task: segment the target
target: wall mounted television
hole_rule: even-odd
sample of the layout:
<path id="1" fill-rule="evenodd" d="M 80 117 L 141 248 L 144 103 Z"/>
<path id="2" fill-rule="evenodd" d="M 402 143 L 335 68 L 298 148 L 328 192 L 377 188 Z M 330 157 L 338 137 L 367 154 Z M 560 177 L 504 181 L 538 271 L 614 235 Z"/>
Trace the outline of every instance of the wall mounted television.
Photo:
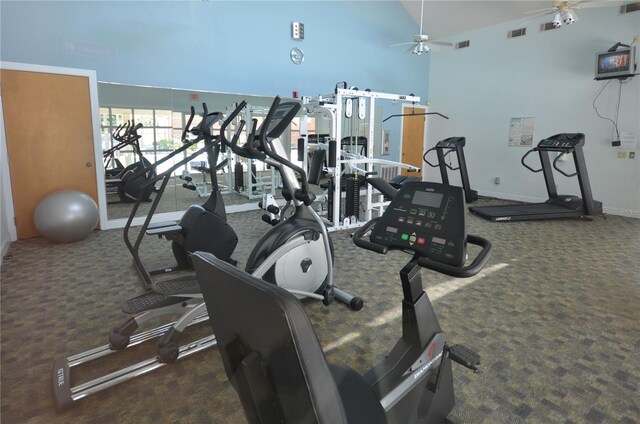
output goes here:
<path id="1" fill-rule="evenodd" d="M 620 49 L 613 51 L 602 52 L 597 54 L 596 64 L 595 79 L 598 80 L 614 78 L 624 78 L 632 76 L 635 74 L 636 67 L 635 56 L 635 46 Z"/>

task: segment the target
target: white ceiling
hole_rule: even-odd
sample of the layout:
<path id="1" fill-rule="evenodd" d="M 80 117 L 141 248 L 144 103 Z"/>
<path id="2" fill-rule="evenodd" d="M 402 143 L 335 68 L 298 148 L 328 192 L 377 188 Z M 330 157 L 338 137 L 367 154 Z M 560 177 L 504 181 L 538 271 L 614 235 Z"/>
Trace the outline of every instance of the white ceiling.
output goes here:
<path id="1" fill-rule="evenodd" d="M 524 12 L 546 8 L 552 6 L 553 1 L 491 1 L 475 0 L 459 1 L 455 0 L 443 1 L 432 1 L 426 0 L 424 4 L 424 13 L 423 32 L 433 38 L 440 38 L 520 18 L 525 22 L 530 17 Z M 421 4 L 421 0 L 399 0 L 419 25 Z M 539 17 L 540 22 L 544 22 L 544 18 Z"/>

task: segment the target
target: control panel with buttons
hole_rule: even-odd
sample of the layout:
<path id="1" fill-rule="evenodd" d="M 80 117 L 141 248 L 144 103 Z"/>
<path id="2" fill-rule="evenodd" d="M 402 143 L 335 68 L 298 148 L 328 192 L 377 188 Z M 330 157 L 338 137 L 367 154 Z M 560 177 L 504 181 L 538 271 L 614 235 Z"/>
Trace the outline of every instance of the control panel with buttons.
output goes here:
<path id="1" fill-rule="evenodd" d="M 544 139 L 539 142 L 537 146 L 537 150 L 544 150 L 548 149 L 552 150 L 559 149 L 566 149 L 570 150 L 575 148 L 575 147 L 584 145 L 585 139 L 584 134 L 580 133 L 563 133 L 561 134 L 557 134 L 551 137 Z"/>
<path id="2" fill-rule="evenodd" d="M 371 242 L 401 249 L 414 251 L 421 256 L 441 262 L 460 267 L 464 263 L 466 255 L 465 206 L 464 193 L 462 188 L 443 184 L 422 182 L 412 182 L 403 185 L 371 232 Z"/>

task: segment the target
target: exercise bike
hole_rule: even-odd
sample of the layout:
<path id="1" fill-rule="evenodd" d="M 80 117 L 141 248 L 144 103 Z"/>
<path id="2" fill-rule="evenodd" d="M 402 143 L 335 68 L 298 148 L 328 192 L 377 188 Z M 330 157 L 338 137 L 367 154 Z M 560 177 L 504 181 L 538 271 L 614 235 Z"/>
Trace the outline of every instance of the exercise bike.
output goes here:
<path id="1" fill-rule="evenodd" d="M 444 421 L 454 405 L 452 361 L 474 370 L 480 366 L 480 356 L 464 346 L 449 344 L 422 284 L 420 270 L 425 268 L 456 277 L 471 277 L 481 270 L 489 258 L 492 250 L 490 242 L 481 237 L 465 234 L 465 195 L 461 188 L 431 182 L 412 182 L 404 185 L 397 193 L 390 190 L 386 194 L 393 200 L 382 216 L 369 221 L 352 236 L 357 246 L 382 254 L 397 249 L 413 256 L 400 272 L 404 298 L 402 304 L 402 336 L 382 362 L 362 376 L 349 368 L 328 364 L 309 321 L 300 303 L 286 291 L 251 277 L 208 254 L 199 252 L 194 255 L 194 266 L 203 297 L 211 317 L 210 323 L 215 333 L 227 376 L 238 393 L 246 416 L 250 423 L 268 422 L 291 423 L 436 423 Z M 469 265 L 465 266 L 467 243 L 480 246 L 481 250 Z"/>

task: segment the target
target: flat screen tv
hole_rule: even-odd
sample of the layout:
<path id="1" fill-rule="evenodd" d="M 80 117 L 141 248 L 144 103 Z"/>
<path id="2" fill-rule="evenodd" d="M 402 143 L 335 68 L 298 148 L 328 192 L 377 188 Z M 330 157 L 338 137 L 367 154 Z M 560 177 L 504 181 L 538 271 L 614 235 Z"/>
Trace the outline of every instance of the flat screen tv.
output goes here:
<path id="1" fill-rule="evenodd" d="M 635 72 L 635 47 L 625 48 L 610 52 L 610 51 L 599 53 L 597 54 L 595 80 L 614 78 L 621 78 L 633 76 Z"/>

